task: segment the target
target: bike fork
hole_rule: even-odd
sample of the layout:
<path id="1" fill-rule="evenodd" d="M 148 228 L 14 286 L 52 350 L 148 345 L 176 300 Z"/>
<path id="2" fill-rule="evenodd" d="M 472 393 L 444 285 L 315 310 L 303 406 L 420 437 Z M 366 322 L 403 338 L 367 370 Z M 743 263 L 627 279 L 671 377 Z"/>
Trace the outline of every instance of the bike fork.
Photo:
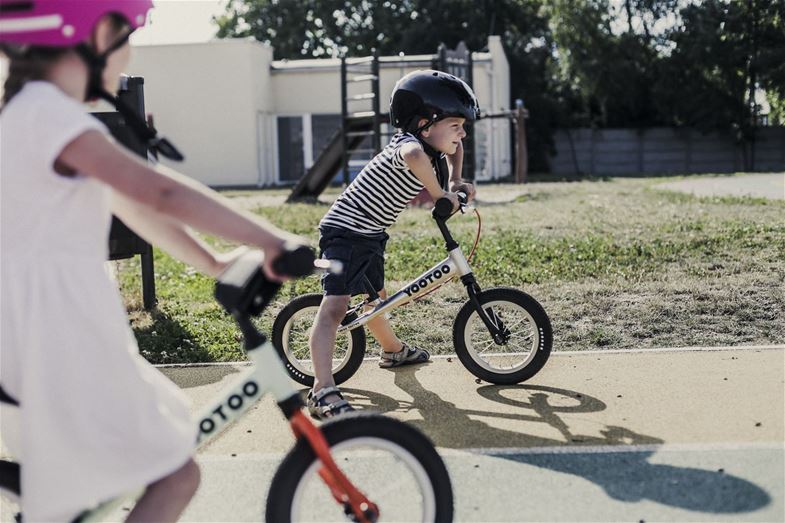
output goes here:
<path id="1" fill-rule="evenodd" d="M 473 272 L 460 277 L 464 284 L 471 303 L 497 345 L 501 345 L 506 344 L 509 339 L 510 335 L 509 329 L 506 328 L 501 318 L 491 309 L 487 310 L 483 308 L 478 296 L 481 290 L 474 277 Z"/>
<path id="2" fill-rule="evenodd" d="M 363 493 L 359 491 L 338 467 L 330 452 L 329 446 L 323 434 L 305 415 L 299 408 L 289 418 L 292 428 L 297 438 L 304 437 L 308 442 L 322 465 L 318 474 L 329 488 L 335 500 L 343 505 L 345 513 L 349 516 L 353 516 L 354 521 L 366 523 L 372 523 L 377 521 L 379 517 L 379 511 L 378 506 L 369 500 Z"/>

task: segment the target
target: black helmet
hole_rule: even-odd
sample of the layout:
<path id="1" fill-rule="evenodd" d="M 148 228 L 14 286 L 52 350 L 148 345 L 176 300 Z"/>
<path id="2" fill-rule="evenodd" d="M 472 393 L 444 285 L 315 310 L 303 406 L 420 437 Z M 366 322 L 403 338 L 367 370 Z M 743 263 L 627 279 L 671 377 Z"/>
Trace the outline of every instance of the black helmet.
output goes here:
<path id="1" fill-rule="evenodd" d="M 390 122 L 397 128 L 416 133 L 423 130 L 437 121 L 449 117 L 461 117 L 470 122 L 476 121 L 480 111 L 477 99 L 472 89 L 464 81 L 450 74 L 433 70 L 417 70 L 406 75 L 397 82 L 392 92 L 390 106 Z M 417 129 L 419 118 L 426 118 L 429 123 Z"/>

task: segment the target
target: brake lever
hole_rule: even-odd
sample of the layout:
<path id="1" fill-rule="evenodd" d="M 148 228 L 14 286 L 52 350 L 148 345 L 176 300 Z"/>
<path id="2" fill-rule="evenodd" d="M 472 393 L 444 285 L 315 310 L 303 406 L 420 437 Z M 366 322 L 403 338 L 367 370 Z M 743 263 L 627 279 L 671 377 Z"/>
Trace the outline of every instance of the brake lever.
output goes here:
<path id="1" fill-rule="evenodd" d="M 462 191 L 458 191 L 456 194 L 458 195 L 459 205 L 459 209 L 461 213 L 461 214 L 465 214 L 465 210 L 468 205 L 468 195 Z"/>

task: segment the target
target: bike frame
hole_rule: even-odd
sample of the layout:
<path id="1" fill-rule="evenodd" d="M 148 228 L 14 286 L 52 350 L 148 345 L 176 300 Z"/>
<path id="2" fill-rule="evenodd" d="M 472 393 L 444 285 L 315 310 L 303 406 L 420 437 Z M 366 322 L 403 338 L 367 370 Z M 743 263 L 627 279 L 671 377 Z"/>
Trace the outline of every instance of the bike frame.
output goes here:
<path id="1" fill-rule="evenodd" d="M 457 277 L 464 277 L 473 273 L 465 256 L 459 246 L 451 251 L 447 257 L 408 283 L 393 295 L 378 303 L 370 310 L 360 315 L 352 321 L 339 327 L 338 332 L 352 330 L 365 324 L 380 315 L 384 314 L 408 303 L 426 294 L 436 287 L 453 280 Z"/>
<path id="2" fill-rule="evenodd" d="M 371 297 L 350 310 L 347 321 L 339 326 L 338 333 L 355 329 L 362 326 L 377 317 L 404 305 L 428 293 L 433 289 L 458 277 L 465 286 L 470 301 L 497 344 L 502 344 L 506 342 L 510 334 L 499 317 L 490 309 L 486 310 L 480 304 L 478 295 L 481 290 L 476 280 L 466 257 L 446 226 L 446 222 L 450 216 L 439 216 L 434 212 L 433 216 L 445 241 L 445 246 L 449 256 L 407 284 L 397 292 L 380 302 L 375 289 L 367 289 Z M 375 303 L 373 308 L 361 314 L 358 313 L 363 307 Z M 461 204 L 462 213 L 466 206 Z M 366 279 L 366 285 L 370 284 Z"/>
<path id="3" fill-rule="evenodd" d="M 306 438 L 322 464 L 319 474 L 330 489 L 334 498 L 348 510 L 359 516 L 359 521 L 369 521 L 368 516 L 379 509 L 352 484 L 336 465 L 330 453 L 329 446 L 322 433 L 302 411 L 303 404 L 299 393 L 292 383 L 281 360 L 270 341 L 253 327 L 247 318 L 239 318 L 238 322 L 246 335 L 245 349 L 251 365 L 222 390 L 211 404 L 203 408 L 196 418 L 198 425 L 197 447 L 201 447 L 214 439 L 234 421 L 240 418 L 267 393 L 271 393 L 291 425 L 297 438 Z M 115 498 L 79 515 L 74 521 L 80 523 L 99 521 L 127 501 L 138 499 L 143 494 L 142 490 L 135 493 Z"/>

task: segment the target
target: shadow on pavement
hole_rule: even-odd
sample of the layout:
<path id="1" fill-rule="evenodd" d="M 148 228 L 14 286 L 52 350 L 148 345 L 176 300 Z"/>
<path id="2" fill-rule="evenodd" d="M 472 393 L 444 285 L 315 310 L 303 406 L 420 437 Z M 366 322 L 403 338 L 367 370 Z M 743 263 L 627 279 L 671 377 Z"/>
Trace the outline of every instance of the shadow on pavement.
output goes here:
<path id="1" fill-rule="evenodd" d="M 653 463 L 647 462 L 655 451 L 639 451 L 600 453 L 581 453 L 577 451 L 563 454 L 523 454 L 497 456 L 510 460 L 581 477 L 597 484 L 612 498 L 624 502 L 635 502 L 649 500 L 662 504 L 692 511 L 719 514 L 753 512 L 771 503 L 771 497 L 762 489 L 749 481 L 717 471 Z M 619 430 L 625 430 L 618 427 L 609 427 L 610 431 Z"/>
<path id="2" fill-rule="evenodd" d="M 599 399 L 575 391 L 539 385 L 481 386 L 476 393 L 490 401 L 516 407 L 519 413 L 482 411 L 457 408 L 454 404 L 425 389 L 416 378 L 417 366 L 395 370 L 395 384 L 412 398 L 413 402 L 400 402 L 387 396 L 364 390 L 343 388 L 343 392 L 369 400 L 372 409 L 384 412 L 404 412 L 417 409 L 425 419 L 409 422 L 425 432 L 439 447 L 458 449 L 509 449 L 549 446 L 569 446 L 570 452 L 518 453 L 487 451 L 489 455 L 581 477 L 598 485 L 613 499 L 626 502 L 636 502 L 647 499 L 662 504 L 694 511 L 717 514 L 751 512 L 770 504 L 771 498 L 765 491 L 749 481 L 718 471 L 651 463 L 647 460 L 657 452 L 651 450 L 612 452 L 581 452 L 581 446 L 620 445 L 658 445 L 664 443 L 660 438 L 637 433 L 622 426 L 605 426 L 600 437 L 575 434 L 559 414 L 566 413 L 589 414 L 607 409 L 606 404 Z M 548 438 L 494 427 L 470 416 L 479 416 L 547 424 L 561 433 L 562 439 Z M 505 391 L 522 391 L 530 393 L 526 402 L 504 396 Z"/>

